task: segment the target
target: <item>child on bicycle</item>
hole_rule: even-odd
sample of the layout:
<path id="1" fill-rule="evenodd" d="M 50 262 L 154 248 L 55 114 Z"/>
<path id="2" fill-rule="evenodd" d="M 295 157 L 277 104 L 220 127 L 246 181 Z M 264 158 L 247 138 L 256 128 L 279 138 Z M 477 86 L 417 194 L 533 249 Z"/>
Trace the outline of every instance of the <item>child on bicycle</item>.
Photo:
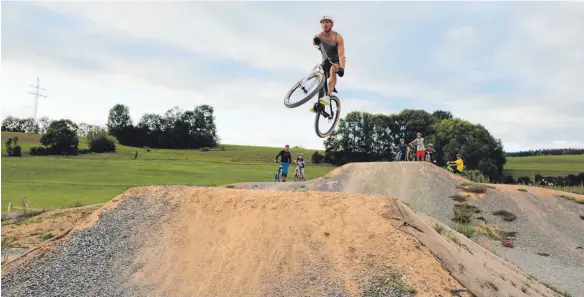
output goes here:
<path id="1" fill-rule="evenodd" d="M 434 156 L 435 151 L 431 142 L 426 149 L 426 157 L 427 161 L 431 163 L 435 163 Z"/>
<path id="2" fill-rule="evenodd" d="M 448 164 L 447 170 L 455 174 L 460 173 L 464 170 L 464 163 L 462 159 L 461 154 L 457 154 L 456 157 L 457 159 L 454 161 L 449 161 Z"/>
<path id="3" fill-rule="evenodd" d="M 400 152 L 399 161 L 404 161 L 406 160 L 407 150 L 408 144 L 406 144 L 404 138 L 400 139 L 399 150 Z"/>
<path id="4" fill-rule="evenodd" d="M 294 162 L 297 166 L 297 168 L 299 172 L 299 178 L 303 180 L 305 179 L 304 173 L 305 163 L 304 159 L 303 158 L 303 153 L 299 153 L 296 160 Z"/>

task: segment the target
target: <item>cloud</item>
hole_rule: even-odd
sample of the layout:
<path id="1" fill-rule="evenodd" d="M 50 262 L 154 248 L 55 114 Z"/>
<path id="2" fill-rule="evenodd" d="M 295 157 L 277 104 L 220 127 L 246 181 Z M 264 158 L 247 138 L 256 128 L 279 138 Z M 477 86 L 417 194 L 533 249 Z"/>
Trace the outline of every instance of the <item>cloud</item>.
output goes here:
<path id="1" fill-rule="evenodd" d="M 313 132 L 313 114 L 308 112 L 309 104 L 293 109 L 284 108 L 282 100 L 286 91 L 318 62 L 320 55 L 310 44 L 311 38 L 319 29 L 316 21 L 321 13 L 332 14 L 337 20 L 335 28 L 345 36 L 347 60 L 346 75 L 340 79 L 338 87 L 345 114 L 352 110 L 374 112 L 396 112 L 404 108 L 445 109 L 464 119 L 483 124 L 508 147 L 521 149 L 581 144 L 584 132 L 574 129 L 584 113 L 584 90 L 579 87 L 584 77 L 584 7 L 581 3 L 496 3 L 374 2 L 363 3 L 341 2 L 332 6 L 326 2 L 67 2 L 8 2 L 3 5 L 2 98 L 16 98 L 3 104 L 3 115 L 29 115 L 32 101 L 26 90 L 39 74 L 50 97 L 41 102 L 40 114 L 102 124 L 107 120 L 107 110 L 117 103 L 127 103 L 136 122 L 144 112 L 162 113 L 176 104 L 185 110 L 202 103 L 215 106 L 219 133 L 225 142 L 276 145 L 281 142 L 316 148 L 322 147 L 322 141 Z"/>

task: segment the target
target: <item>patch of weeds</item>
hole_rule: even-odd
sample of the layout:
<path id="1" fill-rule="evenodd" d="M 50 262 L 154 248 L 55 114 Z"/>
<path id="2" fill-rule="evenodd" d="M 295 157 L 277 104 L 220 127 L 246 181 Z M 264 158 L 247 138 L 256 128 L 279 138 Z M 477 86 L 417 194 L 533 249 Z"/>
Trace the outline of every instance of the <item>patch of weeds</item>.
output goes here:
<path id="1" fill-rule="evenodd" d="M 572 295 L 566 291 L 562 291 L 558 289 L 547 283 L 543 282 L 541 283 L 553 291 L 560 295 L 564 297 L 572 297 Z"/>
<path id="2" fill-rule="evenodd" d="M 449 197 L 455 201 L 460 202 L 466 202 L 467 200 L 468 199 L 460 195 L 454 195 Z"/>
<path id="3" fill-rule="evenodd" d="M 549 253 L 539 252 L 535 254 L 546 257 L 548 257 L 551 255 Z"/>
<path id="4" fill-rule="evenodd" d="M 582 246 L 577 246 L 576 249 L 584 249 Z"/>
<path id="5" fill-rule="evenodd" d="M 41 230 L 35 230 L 31 232 L 30 231 L 29 236 L 37 236 L 43 234 L 43 231 Z"/>
<path id="6" fill-rule="evenodd" d="M 465 224 L 457 224 L 454 229 L 458 232 L 464 235 L 469 238 L 470 238 L 474 235 L 475 231 L 476 231 L 474 226 L 469 225 Z"/>
<path id="7" fill-rule="evenodd" d="M 349 248 L 348 246 L 348 250 L 350 253 L 354 253 L 355 252 L 355 248 L 351 246 Z"/>
<path id="8" fill-rule="evenodd" d="M 8 251 L 9 249 L 14 247 L 13 243 L 15 240 L 14 238 L 7 236 L 2 236 L 1 241 L 1 258 L 0 263 L 3 264 L 8 260 Z"/>
<path id="9" fill-rule="evenodd" d="M 510 282 L 512 285 L 512 286 L 516 287 L 516 283 L 515 282 L 511 280 Z"/>
<path id="10" fill-rule="evenodd" d="M 528 289 L 527 291 L 527 287 L 523 286 L 522 285 L 521 290 L 523 293 L 527 293 Z"/>
<path id="11" fill-rule="evenodd" d="M 520 188 L 517 190 L 523 192 L 528 192 L 526 189 Z"/>
<path id="12" fill-rule="evenodd" d="M 486 223 L 487 223 L 487 221 L 484 217 L 480 216 L 475 219 L 480 220 Z"/>
<path id="13" fill-rule="evenodd" d="M 44 241 L 47 240 L 48 240 L 54 237 L 55 236 L 51 233 L 47 233 L 43 235 L 39 238 Z"/>
<path id="14" fill-rule="evenodd" d="M 467 224 L 471 222 L 471 218 L 473 214 L 473 213 L 477 213 L 481 210 L 475 206 L 474 206 L 467 204 L 456 204 L 453 209 L 454 215 L 453 219 L 452 220 L 463 224 Z"/>
<path id="15" fill-rule="evenodd" d="M 515 239 L 517 234 L 517 232 L 515 231 L 500 231 L 500 236 L 505 239 Z"/>
<path id="16" fill-rule="evenodd" d="M 474 184 L 465 182 L 456 186 L 457 189 L 467 192 L 475 193 L 479 194 L 482 193 L 486 193 L 488 188 L 486 186 L 479 184 Z"/>
<path id="17" fill-rule="evenodd" d="M 502 218 L 506 221 L 513 221 L 516 219 L 516 215 L 515 215 L 512 213 L 505 210 L 501 210 L 493 212 L 493 215 L 502 216 Z"/>
<path id="18" fill-rule="evenodd" d="M 560 195 L 558 197 L 566 199 L 574 202 L 580 204 L 584 204 L 584 200 L 580 200 L 570 196 Z"/>
<path id="19" fill-rule="evenodd" d="M 499 240 L 501 237 L 499 232 L 488 226 L 483 226 L 485 227 L 480 228 L 481 233 L 489 238 L 493 240 Z"/>
<path id="20" fill-rule="evenodd" d="M 233 188 L 236 186 L 232 185 L 227 185 L 224 187 L 229 188 Z"/>
<path id="21" fill-rule="evenodd" d="M 455 243 L 459 245 L 461 245 L 461 243 L 457 236 L 455 235 L 449 235 L 449 238 Z"/>
<path id="22" fill-rule="evenodd" d="M 445 228 L 441 225 L 437 223 L 434 225 L 434 229 L 435 229 L 437 233 L 442 234 L 445 232 Z"/>
<path id="23" fill-rule="evenodd" d="M 413 296 L 418 292 L 414 288 L 404 283 L 401 279 L 400 275 L 396 273 L 391 273 L 387 276 L 377 276 L 372 278 L 363 292 L 361 296 L 366 297 L 398 296 Z"/>
<path id="24" fill-rule="evenodd" d="M 495 284 L 491 282 L 487 282 L 487 285 L 492 289 L 495 291 L 499 291 L 499 289 Z"/>
<path id="25" fill-rule="evenodd" d="M 328 237 L 330 235 L 329 232 L 324 232 L 324 235 Z"/>
<path id="26" fill-rule="evenodd" d="M 85 205 L 79 202 L 81 201 L 76 201 L 71 207 L 71 208 L 75 208 L 84 206 Z"/>

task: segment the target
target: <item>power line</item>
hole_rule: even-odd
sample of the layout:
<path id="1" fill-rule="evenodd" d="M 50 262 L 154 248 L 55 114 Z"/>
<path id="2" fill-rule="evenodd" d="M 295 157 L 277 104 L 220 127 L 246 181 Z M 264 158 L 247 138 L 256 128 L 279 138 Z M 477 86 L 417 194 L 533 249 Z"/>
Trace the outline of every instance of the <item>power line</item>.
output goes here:
<path id="1" fill-rule="evenodd" d="M 39 90 L 47 91 L 46 89 L 40 88 L 39 83 L 39 77 L 37 77 L 37 82 L 36 86 L 31 85 L 31 87 L 35 88 L 35 92 L 27 92 L 34 95 L 35 95 L 35 99 L 34 118 L 33 116 L 35 123 L 36 121 L 38 106 L 38 98 L 40 97 L 38 96 L 47 98 L 48 96 L 43 95 L 39 93 Z"/>

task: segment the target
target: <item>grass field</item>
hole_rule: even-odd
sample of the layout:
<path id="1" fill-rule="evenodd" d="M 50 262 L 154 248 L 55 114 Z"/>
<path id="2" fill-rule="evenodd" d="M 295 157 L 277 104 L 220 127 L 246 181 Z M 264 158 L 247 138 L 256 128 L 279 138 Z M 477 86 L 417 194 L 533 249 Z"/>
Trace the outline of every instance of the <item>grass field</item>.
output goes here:
<path id="1" fill-rule="evenodd" d="M 559 156 L 540 156 L 518 157 L 508 157 L 504 169 L 505 174 L 509 174 L 516 178 L 523 176 L 526 176 L 532 179 L 534 175 L 538 173 L 545 177 L 546 176 L 565 176 L 569 174 L 577 174 L 584 171 L 584 155 L 563 155 Z"/>
<path id="2" fill-rule="evenodd" d="M 273 161 L 280 148 L 226 145 L 224 151 L 216 150 L 205 152 L 197 150 L 175 150 L 155 149 L 150 152 L 142 149 L 117 145 L 118 152 L 110 154 L 89 154 L 72 157 L 34 156 L 28 155 L 30 147 L 38 145 L 39 135 L 2 132 L 3 141 L 12 136 L 18 135 L 23 154 L 22 158 L 9 158 L 2 155 L 2 210 L 10 202 L 19 207 L 23 197 L 27 197 L 31 208 L 56 208 L 69 207 L 77 203 L 85 205 L 107 201 L 131 187 L 142 185 L 182 184 L 211 186 L 250 181 L 271 181 L 278 165 Z M 315 178 L 325 174 L 335 167 L 327 165 L 318 165 L 308 164 L 306 170 L 307 178 Z M 303 152 L 308 161 L 314 150 L 290 148 L 293 154 Z M 80 148 L 87 148 L 87 143 L 80 137 Z M 137 150 L 139 154 L 138 159 L 134 161 L 134 155 Z M 293 175 L 294 166 L 289 171 Z"/>

